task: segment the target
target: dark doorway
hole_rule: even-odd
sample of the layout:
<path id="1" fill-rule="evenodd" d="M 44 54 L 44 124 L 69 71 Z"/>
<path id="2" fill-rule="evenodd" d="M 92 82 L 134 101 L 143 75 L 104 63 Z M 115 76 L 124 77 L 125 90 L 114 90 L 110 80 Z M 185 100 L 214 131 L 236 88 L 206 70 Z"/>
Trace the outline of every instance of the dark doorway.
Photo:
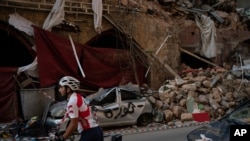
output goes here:
<path id="1" fill-rule="evenodd" d="M 194 69 L 198 69 L 201 68 L 205 69 L 210 67 L 212 66 L 207 63 L 194 57 L 190 55 L 185 53 L 181 53 L 181 63 L 183 63 Z M 212 61 L 208 59 L 203 57 L 196 54 L 198 56 L 203 59 L 210 61 Z"/>
<path id="2" fill-rule="evenodd" d="M 33 61 L 35 53 L 32 49 L 31 50 L 32 46 L 30 42 L 25 38 L 23 33 L 19 31 L 12 26 L 5 22 L 1 21 L 0 22 L 0 42 L 1 40 L 0 49 L 0 67 L 19 67 L 24 66 L 29 64 Z"/>

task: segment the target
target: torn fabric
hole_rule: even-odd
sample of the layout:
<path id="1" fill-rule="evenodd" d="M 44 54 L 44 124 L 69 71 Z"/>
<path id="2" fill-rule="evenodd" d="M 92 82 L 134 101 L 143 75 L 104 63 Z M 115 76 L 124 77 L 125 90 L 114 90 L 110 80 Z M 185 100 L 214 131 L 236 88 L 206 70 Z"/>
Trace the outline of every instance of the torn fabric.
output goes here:
<path id="1" fill-rule="evenodd" d="M 54 4 L 52 9 L 51 10 L 49 14 L 45 20 L 43 24 L 43 29 L 51 31 L 52 27 L 53 27 L 61 23 L 64 19 L 65 14 L 64 11 L 65 0 L 56 0 L 55 4 Z M 29 75 L 30 75 L 34 77 L 38 77 L 37 60 L 36 58 L 31 64 L 24 66 L 18 68 L 18 74 L 20 74 L 22 72 L 27 71 Z M 15 15 L 11 15 L 10 18 L 9 22 L 12 21 L 17 23 L 20 23 L 16 21 L 19 20 L 19 19 L 23 21 L 21 25 L 17 24 L 21 27 L 26 29 L 21 30 L 22 31 L 32 31 L 32 34 L 28 34 L 34 36 L 34 30 L 32 26 L 35 24 L 29 23 L 26 19 L 19 17 L 21 16 Z M 20 30 L 20 29 L 22 28 L 17 28 Z M 33 49 L 36 50 L 36 48 Z M 14 20 L 15 19 L 17 20 Z"/>
<path id="2" fill-rule="evenodd" d="M 102 30 L 102 17 L 103 7 L 102 0 L 92 0 L 92 9 L 94 13 L 94 27 L 97 33 L 98 32 L 100 34 Z"/>
<path id="3" fill-rule="evenodd" d="M 101 87 L 106 88 L 120 85 L 121 83 L 124 84 L 130 82 L 137 84 L 136 77 L 129 77 L 135 75 L 135 71 L 131 71 L 129 52 L 123 49 L 105 48 L 92 47 L 75 42 L 74 43 L 78 57 L 86 75 L 85 79 L 82 77 L 71 47 L 69 39 L 64 38 L 57 35 L 51 32 L 42 29 L 38 27 L 34 27 L 35 34 L 36 38 L 35 39 L 37 50 L 37 57 L 39 70 L 40 82 L 40 87 L 47 87 L 55 85 L 62 76 L 68 75 L 73 76 L 80 80 L 82 86 L 92 89 L 98 89 Z M 145 71 L 145 67 L 138 62 L 136 62 L 136 73 L 139 79 L 139 84 L 143 84 Z M 126 78 L 127 82 L 124 82 L 123 78 Z"/>
<path id="4" fill-rule="evenodd" d="M 10 17 L 8 22 L 9 22 L 10 25 L 12 25 L 19 30 L 25 32 L 27 35 L 34 36 L 34 31 L 32 25 L 36 25 L 35 24 L 19 15 L 20 14 L 14 13 L 16 14 L 10 14 L 9 17 Z"/>
<path id="5" fill-rule="evenodd" d="M 18 76 L 21 72 L 27 71 L 29 75 L 31 75 L 33 77 L 39 77 L 37 71 L 38 70 L 37 63 L 37 56 L 32 63 L 25 66 L 19 67 L 17 71 Z"/>
<path id="6" fill-rule="evenodd" d="M 195 18 L 196 23 L 200 30 L 201 34 L 201 38 L 202 46 L 200 51 L 200 55 L 204 56 L 208 58 L 211 58 L 216 57 L 217 52 L 216 51 L 216 42 L 215 44 L 216 30 L 215 25 L 213 21 L 213 20 L 209 19 L 211 18 L 205 15 L 201 15 L 200 18 L 197 15 Z"/>
<path id="7" fill-rule="evenodd" d="M 1 114 L 0 119 L 0 123 L 5 123 L 9 122 L 9 123 L 18 118 L 19 113 L 18 108 L 17 100 L 18 96 L 16 92 L 16 83 L 13 76 L 14 75 L 16 74 L 17 68 L 11 67 L 13 68 L 3 68 L 3 66 L 0 70 L 0 107 L 1 105 L 0 112 Z M 1 138 L 0 140 L 2 140 Z"/>
<path id="8" fill-rule="evenodd" d="M 52 9 L 44 22 L 43 26 L 43 30 L 44 29 L 51 31 L 52 27 L 53 27 L 61 23 L 64 19 L 65 14 L 64 10 L 65 0 L 56 0 L 55 4 L 54 4 Z"/>

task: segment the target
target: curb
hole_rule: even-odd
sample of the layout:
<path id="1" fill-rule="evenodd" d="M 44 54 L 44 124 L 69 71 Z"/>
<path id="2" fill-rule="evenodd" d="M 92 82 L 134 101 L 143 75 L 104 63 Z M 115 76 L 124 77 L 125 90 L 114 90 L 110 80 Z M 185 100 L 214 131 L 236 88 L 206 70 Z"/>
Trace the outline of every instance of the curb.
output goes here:
<path id="1" fill-rule="evenodd" d="M 195 126 L 206 125 L 210 123 L 211 122 L 191 122 L 193 123 L 189 123 L 178 125 L 172 126 L 164 125 L 166 124 L 156 127 L 145 127 L 125 128 L 127 127 L 120 129 L 107 130 L 105 131 L 104 129 L 104 135 L 108 135 L 119 134 L 126 135 L 131 134 L 142 133 L 149 132 L 160 131 L 173 129 L 180 128 Z"/>

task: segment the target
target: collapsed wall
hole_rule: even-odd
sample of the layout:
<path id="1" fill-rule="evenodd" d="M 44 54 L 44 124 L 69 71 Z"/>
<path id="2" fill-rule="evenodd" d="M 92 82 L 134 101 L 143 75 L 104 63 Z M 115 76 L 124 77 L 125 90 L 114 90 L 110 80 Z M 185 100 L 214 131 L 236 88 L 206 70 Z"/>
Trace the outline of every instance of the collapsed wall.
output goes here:
<path id="1" fill-rule="evenodd" d="M 202 46 L 201 31 L 197 25 L 195 17 L 202 14 L 210 17 L 210 22 L 214 22 L 216 30 L 216 56 L 211 58 L 205 58 L 218 66 L 222 66 L 226 62 L 230 61 L 230 53 L 242 42 L 248 39 L 249 34 L 247 22 L 248 21 L 247 17 L 242 17 L 239 11 L 235 10 L 238 8 L 235 1 L 229 0 L 218 3 L 214 1 L 207 1 L 205 2 L 197 0 L 195 3 L 188 0 L 183 1 L 179 0 L 171 1 L 164 1 L 160 0 L 156 1 L 138 0 L 125 0 L 117 1 L 109 0 L 103 2 L 103 7 L 102 30 L 104 31 L 113 28 L 119 28 L 119 30 L 127 35 L 127 40 L 128 44 L 132 41 L 128 38 L 133 38 L 136 43 L 143 49 L 143 52 L 150 56 L 155 55 L 158 61 L 158 65 L 153 64 L 151 59 L 145 61 L 144 63 L 145 67 L 150 67 L 149 74 L 144 76 L 148 79 L 148 83 L 151 87 L 156 89 L 160 87 L 165 80 L 173 78 L 173 74 L 166 72 L 162 66 L 167 65 L 173 70 L 177 72 L 181 63 L 187 63 L 182 58 L 181 54 L 184 53 L 182 49 L 189 51 L 191 55 L 195 54 L 199 54 Z M 67 1 L 65 8 L 65 19 L 70 22 L 78 26 L 81 32 L 70 32 L 73 38 L 81 43 L 85 43 L 90 39 L 99 34 L 93 29 L 93 12 L 91 8 L 91 0 L 85 0 L 80 2 L 73 0 L 71 1 Z M 55 1 L 45 1 L 41 0 L 33 3 L 33 0 L 23 0 L 24 2 L 16 4 L 16 3 L 1 2 L 1 20 L 8 21 L 9 14 L 17 13 L 33 22 L 38 26 L 42 26 L 43 22 L 52 6 Z M 53 32 L 61 35 L 67 37 L 69 32 L 60 27 L 53 29 Z M 135 56 L 144 56 L 140 53 L 136 52 Z M 78 6 L 83 3 L 85 6 Z M 39 8 L 32 8 L 37 6 Z"/>

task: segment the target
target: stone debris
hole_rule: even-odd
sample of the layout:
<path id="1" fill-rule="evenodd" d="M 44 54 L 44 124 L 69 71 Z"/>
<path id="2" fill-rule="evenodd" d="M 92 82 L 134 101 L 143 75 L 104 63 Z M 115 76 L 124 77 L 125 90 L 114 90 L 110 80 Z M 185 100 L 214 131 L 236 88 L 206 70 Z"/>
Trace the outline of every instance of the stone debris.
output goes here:
<path id="1" fill-rule="evenodd" d="M 167 80 L 165 84 L 159 88 L 158 93 L 150 96 L 150 100 L 153 104 L 159 113 L 162 112 L 163 116 L 162 120 L 167 123 L 175 120 L 188 121 L 193 120 L 192 113 L 199 113 L 208 112 L 212 121 L 220 118 L 231 111 L 246 98 L 249 98 L 249 88 L 250 84 L 248 80 L 240 78 L 234 76 L 232 71 L 224 68 L 213 68 L 211 69 L 190 69 L 182 71 L 182 74 L 180 75 L 185 82 L 181 85 L 177 85 L 175 80 Z"/>

